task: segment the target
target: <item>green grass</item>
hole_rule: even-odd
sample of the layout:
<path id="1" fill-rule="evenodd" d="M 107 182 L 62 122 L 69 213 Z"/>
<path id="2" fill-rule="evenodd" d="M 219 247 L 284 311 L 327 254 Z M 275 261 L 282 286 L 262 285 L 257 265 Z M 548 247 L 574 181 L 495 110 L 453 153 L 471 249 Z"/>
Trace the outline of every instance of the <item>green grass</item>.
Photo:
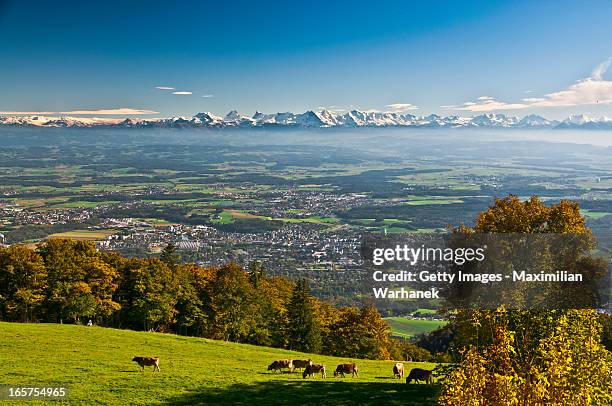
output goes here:
<path id="1" fill-rule="evenodd" d="M 586 209 L 581 209 L 580 211 L 582 215 L 588 218 L 595 219 L 599 219 L 606 216 L 611 215 L 612 213 L 603 211 L 593 211 Z"/>
<path id="2" fill-rule="evenodd" d="M 392 333 L 394 336 L 407 337 L 411 337 L 420 334 L 432 331 L 446 324 L 446 321 L 440 320 L 416 320 L 399 317 L 389 317 L 385 319 L 391 327 Z"/>
<path id="3" fill-rule="evenodd" d="M 272 404 L 389 405 L 427 405 L 436 403 L 438 385 L 413 384 L 409 385 L 392 378 L 392 361 L 370 361 L 302 354 L 283 350 L 173 335 L 70 325 L 0 323 L 0 383 L 11 385 L 64 385 L 68 387 L 71 404 L 145 404 L 268 405 Z M 301 374 L 267 373 L 267 364 L 278 358 L 311 359 L 325 364 L 329 370 L 327 379 L 302 379 Z M 358 378 L 333 378 L 333 370 L 336 364 L 355 360 L 361 370 Z M 160 357 L 161 372 L 153 372 L 150 366 L 144 373 L 139 373 L 137 365 L 130 360 L 135 355 Z M 432 369 L 435 364 L 419 363 L 406 363 L 407 370 L 416 366 Z"/>
<path id="4" fill-rule="evenodd" d="M 211 223 L 216 224 L 230 224 L 234 222 L 234 217 L 232 213 L 228 211 L 222 211 L 218 216 L 218 218 L 214 218 L 211 222 Z"/>

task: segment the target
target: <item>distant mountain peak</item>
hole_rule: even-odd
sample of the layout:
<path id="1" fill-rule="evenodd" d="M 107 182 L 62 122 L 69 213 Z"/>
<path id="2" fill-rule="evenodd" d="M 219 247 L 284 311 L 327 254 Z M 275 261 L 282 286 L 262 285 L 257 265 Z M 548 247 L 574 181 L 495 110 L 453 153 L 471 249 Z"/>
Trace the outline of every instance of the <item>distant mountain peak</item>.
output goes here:
<path id="1" fill-rule="evenodd" d="M 430 114 L 426 116 L 417 116 L 408 113 L 375 111 L 371 110 L 364 111 L 353 109 L 347 112 L 335 112 L 325 108 L 317 111 L 309 110 L 302 113 L 282 112 L 267 114 L 257 111 L 251 117 L 243 116 L 236 110 L 232 110 L 222 117 L 206 112 L 201 112 L 189 117 L 184 116 L 155 119 L 139 119 L 131 118 L 119 119 L 97 118 L 79 118 L 63 116 L 56 117 L 35 115 L 29 116 L 0 116 L 0 126 L 59 127 L 72 127 L 83 128 L 92 127 L 135 128 L 226 128 L 288 127 L 319 128 L 341 127 L 345 128 L 362 127 L 446 128 L 555 128 L 612 129 L 612 119 L 606 117 L 592 118 L 583 114 L 572 115 L 562 121 L 550 120 L 536 114 L 530 114 L 520 118 L 499 113 L 485 113 L 469 117 L 455 116 L 441 116 L 437 114 Z"/>

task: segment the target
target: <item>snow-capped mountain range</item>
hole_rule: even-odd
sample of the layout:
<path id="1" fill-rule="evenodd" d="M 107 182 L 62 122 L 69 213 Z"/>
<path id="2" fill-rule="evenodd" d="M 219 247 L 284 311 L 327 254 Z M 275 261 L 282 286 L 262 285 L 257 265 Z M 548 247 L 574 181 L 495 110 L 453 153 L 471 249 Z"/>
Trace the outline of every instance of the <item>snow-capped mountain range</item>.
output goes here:
<path id="1" fill-rule="evenodd" d="M 223 117 L 206 112 L 197 114 L 191 117 L 180 117 L 145 119 L 90 118 L 37 116 L 0 116 L 0 126 L 63 127 L 150 128 L 272 128 L 276 127 L 301 128 L 318 128 L 391 127 L 436 128 L 569 128 L 592 129 L 612 129 L 612 119 L 606 117 L 600 118 L 591 118 L 584 115 L 573 115 L 562 121 L 552 120 L 536 115 L 528 115 L 522 118 L 500 114 L 484 114 L 470 117 L 429 115 L 421 116 L 405 113 L 364 111 L 354 110 L 344 113 L 333 112 L 325 109 L 320 111 L 309 111 L 299 114 L 288 112 L 268 114 L 257 112 L 252 116 L 244 116 L 233 110 Z"/>

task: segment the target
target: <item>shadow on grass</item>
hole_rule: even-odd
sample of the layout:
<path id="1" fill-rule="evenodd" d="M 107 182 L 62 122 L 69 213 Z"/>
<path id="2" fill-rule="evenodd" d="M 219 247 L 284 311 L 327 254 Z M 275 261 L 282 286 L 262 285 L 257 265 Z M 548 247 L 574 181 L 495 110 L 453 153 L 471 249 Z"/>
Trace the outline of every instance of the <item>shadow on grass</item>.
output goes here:
<path id="1" fill-rule="evenodd" d="M 166 399 L 165 404 L 182 405 L 284 405 L 315 404 L 350 405 L 436 405 L 440 386 L 436 385 L 415 384 L 376 382 L 349 382 L 329 379 L 325 381 L 274 381 L 251 384 L 237 384 L 224 388 L 215 389 L 207 388 L 174 398 Z"/>

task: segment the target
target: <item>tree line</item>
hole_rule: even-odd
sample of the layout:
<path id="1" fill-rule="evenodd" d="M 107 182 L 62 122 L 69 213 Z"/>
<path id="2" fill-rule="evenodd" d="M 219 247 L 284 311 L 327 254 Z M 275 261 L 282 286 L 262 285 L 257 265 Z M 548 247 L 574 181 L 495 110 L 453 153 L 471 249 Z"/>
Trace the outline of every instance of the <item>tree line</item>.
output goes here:
<path id="1" fill-rule="evenodd" d="M 337 308 L 312 296 L 305 280 L 294 282 L 286 278 L 268 276 L 261 264 L 253 263 L 248 271 L 235 264 L 207 268 L 181 263 L 174 246 L 170 245 L 156 258 L 126 258 L 116 252 L 97 250 L 93 242 L 64 239 L 51 239 L 35 249 L 20 244 L 0 249 L 0 320 L 16 322 L 83 323 L 91 320 L 98 325 L 125 329 L 164 332 L 346 357 L 377 359 L 398 359 L 431 360 L 430 352 L 406 341 L 391 338 L 390 328 L 373 305 Z"/>

